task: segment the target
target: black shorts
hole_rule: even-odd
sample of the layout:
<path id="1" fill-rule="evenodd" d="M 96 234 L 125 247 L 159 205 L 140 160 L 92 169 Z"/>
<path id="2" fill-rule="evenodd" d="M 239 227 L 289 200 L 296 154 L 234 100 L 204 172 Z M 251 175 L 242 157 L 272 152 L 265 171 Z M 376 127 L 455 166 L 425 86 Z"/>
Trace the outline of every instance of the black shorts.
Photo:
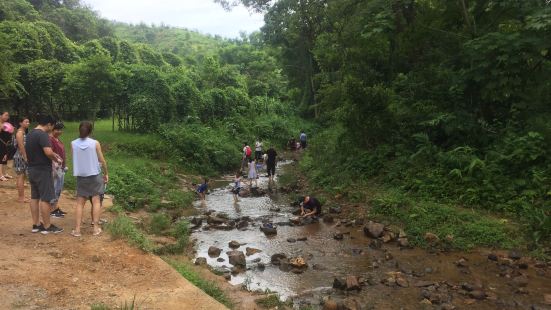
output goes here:
<path id="1" fill-rule="evenodd" d="M 274 163 L 269 163 L 268 161 L 267 166 L 267 170 L 268 176 L 275 176 L 275 174 L 276 164 Z"/>
<path id="2" fill-rule="evenodd" d="M 302 149 L 303 147 L 303 149 L 307 147 L 307 142 L 306 141 L 301 141 L 300 143 Z"/>
<path id="3" fill-rule="evenodd" d="M 262 151 L 255 151 L 255 158 L 256 160 L 260 160 L 262 157 Z"/>
<path id="4" fill-rule="evenodd" d="M 51 167 L 29 167 L 28 170 L 29 180 L 31 187 L 31 199 L 37 199 L 48 203 L 55 199 L 56 199 L 52 171 Z"/>

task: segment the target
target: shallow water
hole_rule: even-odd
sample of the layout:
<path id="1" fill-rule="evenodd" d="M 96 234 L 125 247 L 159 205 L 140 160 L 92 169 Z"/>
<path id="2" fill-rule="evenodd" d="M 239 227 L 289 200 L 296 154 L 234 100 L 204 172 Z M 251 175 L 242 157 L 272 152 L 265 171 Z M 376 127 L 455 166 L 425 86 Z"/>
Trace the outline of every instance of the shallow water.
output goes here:
<path id="1" fill-rule="evenodd" d="M 293 298 L 296 306 L 303 304 L 318 307 L 323 296 L 330 295 L 337 300 L 352 299 L 364 307 L 374 309 L 417 309 L 432 306 L 420 305 L 422 288 L 414 285 L 422 281 L 446 282 L 450 290 L 450 303 L 458 307 L 467 307 L 475 309 L 529 309 L 533 304 L 542 309 L 550 309 L 544 302 L 544 294 L 551 294 L 551 272 L 549 267 L 539 268 L 530 267 L 526 270 L 514 271 L 513 276 L 523 274 L 530 280 L 523 289 L 529 294 L 518 293 L 518 286 L 511 284 L 512 280 L 503 275 L 503 266 L 487 259 L 488 250 L 479 250 L 468 253 L 442 253 L 432 254 L 420 249 L 401 249 L 395 244 L 384 244 L 382 249 L 373 249 L 368 246 L 372 240 L 364 236 L 362 226 L 344 226 L 337 223 L 327 224 L 322 222 L 301 226 L 278 226 L 277 235 L 268 237 L 258 229 L 264 219 L 274 223 L 290 221 L 294 208 L 290 207 L 290 197 L 277 192 L 275 185 L 268 197 L 240 198 L 240 203 L 234 204 L 230 188 L 231 176 L 213 185 L 216 189 L 211 191 L 204 204 L 196 202 L 195 207 L 202 211 L 212 210 L 225 213 L 232 219 L 248 216 L 252 218 L 248 228 L 241 230 L 204 230 L 205 224 L 191 234 L 196 241 L 197 257 L 206 257 L 209 265 L 216 269 L 227 270 L 232 267 L 225 252 L 231 250 L 227 243 L 234 240 L 243 244 L 238 250 L 245 252 L 246 247 L 256 248 L 263 251 L 247 258 L 247 271 L 231 277 L 230 283 L 237 285 L 245 285 L 248 289 L 277 292 L 283 300 Z M 302 256 L 307 260 L 309 268 L 302 274 L 281 271 L 278 266 L 270 265 L 270 256 L 276 253 L 285 253 L 287 257 Z M 351 292 L 343 293 L 331 289 L 335 277 L 345 277 L 352 275 L 372 280 L 358 293 Z M 457 289 L 463 283 L 479 285 L 490 297 L 482 301 L 474 300 L 463 291 Z M 410 284 L 408 288 L 392 287 L 380 283 L 388 277 L 388 272 L 401 272 Z M 211 245 L 222 249 L 223 263 L 209 256 L 207 252 Z M 468 268 L 458 268 L 454 262 L 463 257 L 468 261 Z M 258 187 L 268 188 L 267 178 L 261 172 Z M 258 258 L 267 266 L 262 272 L 256 268 Z M 307 237 L 307 241 L 288 242 L 287 238 Z M 336 240 L 332 237 L 337 232 L 345 233 L 343 240 Z M 278 171 L 289 163 L 285 162 L 279 165 Z M 321 266 L 323 270 L 313 270 L 314 265 Z"/>

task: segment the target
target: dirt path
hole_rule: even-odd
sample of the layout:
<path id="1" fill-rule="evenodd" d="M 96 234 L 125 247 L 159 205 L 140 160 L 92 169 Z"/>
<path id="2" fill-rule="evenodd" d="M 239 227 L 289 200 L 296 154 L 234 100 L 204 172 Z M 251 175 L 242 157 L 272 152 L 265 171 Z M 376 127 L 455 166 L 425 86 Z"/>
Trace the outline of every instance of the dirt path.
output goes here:
<path id="1" fill-rule="evenodd" d="M 226 309 L 225 307 L 191 284 L 158 257 L 131 247 L 122 241 L 112 241 L 106 232 L 98 237 L 91 236 L 91 228 L 85 224 L 82 238 L 73 238 L 69 233 L 74 224 L 74 198 L 64 193 L 59 206 L 68 213 L 65 219 L 52 219 L 52 223 L 64 228 L 65 232 L 58 235 L 48 235 L 34 234 L 30 232 L 32 226 L 28 204 L 16 203 L 15 181 L 0 182 L 0 309 L 90 309 L 91 305 L 101 303 L 113 307 L 119 307 L 134 300 L 140 309 Z M 90 224 L 90 219 L 86 216 L 90 208 L 88 204 L 85 210 L 85 221 Z M 107 207 L 111 202 L 106 200 Z"/>

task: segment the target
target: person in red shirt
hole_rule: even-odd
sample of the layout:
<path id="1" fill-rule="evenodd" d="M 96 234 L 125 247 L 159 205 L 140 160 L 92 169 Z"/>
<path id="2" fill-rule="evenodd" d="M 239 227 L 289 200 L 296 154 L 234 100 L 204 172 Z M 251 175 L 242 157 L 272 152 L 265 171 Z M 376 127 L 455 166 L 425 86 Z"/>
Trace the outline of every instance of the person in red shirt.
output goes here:
<path id="1" fill-rule="evenodd" d="M 63 134 L 64 124 L 61 122 L 57 122 L 54 127 L 50 135 L 50 140 L 52 147 L 53 152 L 57 154 L 63 161 L 59 164 L 53 164 L 53 175 L 54 181 L 55 199 L 51 203 L 52 209 L 51 216 L 57 218 L 63 218 L 66 213 L 59 208 L 58 203 L 63 188 L 64 182 L 64 178 L 66 170 L 66 157 L 64 145 L 59 138 Z"/>

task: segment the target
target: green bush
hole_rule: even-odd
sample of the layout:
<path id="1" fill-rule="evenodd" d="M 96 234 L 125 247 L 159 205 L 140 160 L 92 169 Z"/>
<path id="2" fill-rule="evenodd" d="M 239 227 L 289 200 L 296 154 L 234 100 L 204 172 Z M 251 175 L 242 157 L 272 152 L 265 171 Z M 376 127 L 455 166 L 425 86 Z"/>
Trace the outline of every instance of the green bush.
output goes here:
<path id="1" fill-rule="evenodd" d="M 112 221 L 107 226 L 108 231 L 114 239 L 126 239 L 130 244 L 139 248 L 144 251 L 148 252 L 153 250 L 153 246 L 150 241 L 136 226 L 131 220 L 131 219 L 123 215 L 119 215 Z"/>
<path id="2" fill-rule="evenodd" d="M 156 235 L 160 235 L 169 228 L 171 223 L 171 219 L 168 215 L 161 213 L 157 213 L 152 215 L 149 221 L 149 231 L 152 233 Z"/>

